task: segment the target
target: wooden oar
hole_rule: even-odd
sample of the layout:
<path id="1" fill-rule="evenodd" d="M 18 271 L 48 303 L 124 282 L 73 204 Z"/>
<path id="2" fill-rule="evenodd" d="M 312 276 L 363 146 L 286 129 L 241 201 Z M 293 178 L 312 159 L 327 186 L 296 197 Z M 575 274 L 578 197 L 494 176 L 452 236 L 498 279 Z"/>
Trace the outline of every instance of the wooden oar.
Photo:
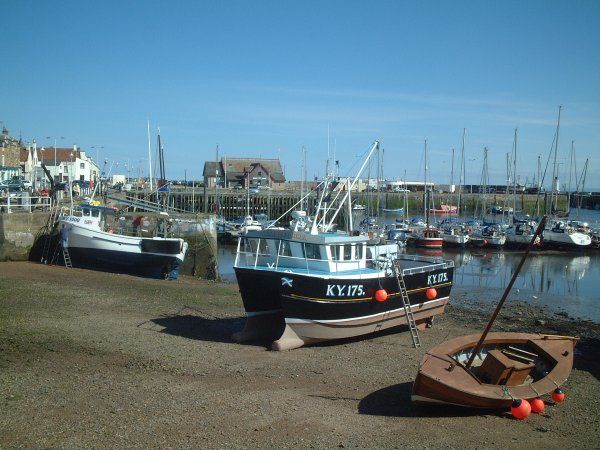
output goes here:
<path id="1" fill-rule="evenodd" d="M 480 352 L 486 337 L 502 307 L 512 288 L 514 283 L 520 272 L 524 263 L 538 236 L 541 235 L 545 225 L 547 216 L 544 215 L 541 220 L 522 258 L 502 296 L 495 310 L 480 339 L 472 352 L 470 357 L 465 366 L 468 370 L 469 369 L 478 353 Z"/>

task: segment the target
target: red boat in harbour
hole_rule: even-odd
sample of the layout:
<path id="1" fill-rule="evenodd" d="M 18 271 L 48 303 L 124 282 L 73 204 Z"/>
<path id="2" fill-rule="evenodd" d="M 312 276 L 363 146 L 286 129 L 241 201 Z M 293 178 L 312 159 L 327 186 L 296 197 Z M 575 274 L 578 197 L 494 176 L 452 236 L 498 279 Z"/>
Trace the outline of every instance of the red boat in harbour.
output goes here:
<path id="1" fill-rule="evenodd" d="M 448 215 L 457 214 L 457 206 L 456 206 L 441 204 L 439 209 L 429 208 L 429 212 L 435 215 L 438 214 L 446 214 Z"/>
<path id="2" fill-rule="evenodd" d="M 424 230 L 413 235 L 414 242 L 415 246 L 424 248 L 435 249 L 441 249 L 443 244 L 443 239 L 440 233 L 437 229 L 433 228 L 429 228 Z"/>

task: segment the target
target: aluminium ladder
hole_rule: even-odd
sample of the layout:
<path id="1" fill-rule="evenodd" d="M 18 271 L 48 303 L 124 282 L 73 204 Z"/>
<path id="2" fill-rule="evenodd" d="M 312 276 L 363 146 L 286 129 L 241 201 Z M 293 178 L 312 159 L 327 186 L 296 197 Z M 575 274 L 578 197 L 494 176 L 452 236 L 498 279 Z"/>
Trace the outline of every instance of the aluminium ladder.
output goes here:
<path id="1" fill-rule="evenodd" d="M 402 301 L 403 306 L 409 327 L 414 347 L 416 348 L 421 346 L 418 330 L 412 311 L 412 309 L 408 295 L 400 263 L 398 259 L 394 259 L 392 266 L 397 282 Z"/>
<path id="2" fill-rule="evenodd" d="M 70 268 L 74 267 L 72 265 L 72 263 L 70 257 L 70 255 L 67 247 L 61 244 L 64 262 L 65 263 L 65 267 Z"/>

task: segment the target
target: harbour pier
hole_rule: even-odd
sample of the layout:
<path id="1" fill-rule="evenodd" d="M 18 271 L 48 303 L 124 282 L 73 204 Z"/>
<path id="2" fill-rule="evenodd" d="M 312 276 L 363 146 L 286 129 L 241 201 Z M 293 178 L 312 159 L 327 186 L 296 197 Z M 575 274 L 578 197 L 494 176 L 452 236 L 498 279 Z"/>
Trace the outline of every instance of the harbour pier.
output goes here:
<path id="1" fill-rule="evenodd" d="M 314 189 L 306 198 L 302 209 L 299 205 L 301 195 L 300 190 L 261 190 L 257 193 L 249 193 L 242 189 L 219 189 L 182 187 L 176 186 L 169 193 L 169 207 L 174 210 L 188 212 L 216 213 L 229 220 L 248 215 L 266 214 L 271 220 L 282 216 L 284 221 L 289 221 L 291 217 L 290 210 L 303 209 L 309 212 L 315 210 L 318 200 L 318 192 Z M 405 194 L 392 192 L 357 192 L 352 194 L 353 203 L 367 205 L 372 212 L 380 208 L 397 208 L 408 207 L 408 215 L 413 216 L 423 215 L 423 191 Z M 461 203 L 461 214 L 468 215 L 484 212 L 488 208 L 495 206 L 513 206 L 513 196 L 502 193 L 463 193 Z M 552 200 L 548 193 L 538 194 L 517 194 L 516 209 L 524 214 L 536 215 L 547 210 Z M 158 202 L 157 194 L 146 191 L 131 191 L 120 194 L 127 200 Z M 443 204 L 456 205 L 458 197 L 456 193 L 440 193 L 434 195 L 434 206 Z M 567 194 L 557 194 L 556 210 L 563 211 L 567 209 L 568 201 Z"/>

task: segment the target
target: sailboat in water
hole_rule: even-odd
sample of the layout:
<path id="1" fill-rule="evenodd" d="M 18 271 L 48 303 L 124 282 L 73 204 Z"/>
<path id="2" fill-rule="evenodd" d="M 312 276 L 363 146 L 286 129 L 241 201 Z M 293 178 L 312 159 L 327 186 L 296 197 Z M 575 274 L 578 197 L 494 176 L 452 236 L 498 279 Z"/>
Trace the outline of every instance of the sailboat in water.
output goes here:
<path id="1" fill-rule="evenodd" d="M 427 173 L 428 169 L 427 162 L 427 140 L 425 140 L 424 156 L 425 166 L 424 189 L 424 210 L 426 218 L 425 225 L 426 223 L 426 228 L 413 234 L 413 239 L 415 246 L 420 247 L 434 249 L 441 249 L 443 244 L 443 240 L 439 231 L 434 227 L 430 225 L 430 209 L 429 207 L 430 191 L 427 184 Z"/>

